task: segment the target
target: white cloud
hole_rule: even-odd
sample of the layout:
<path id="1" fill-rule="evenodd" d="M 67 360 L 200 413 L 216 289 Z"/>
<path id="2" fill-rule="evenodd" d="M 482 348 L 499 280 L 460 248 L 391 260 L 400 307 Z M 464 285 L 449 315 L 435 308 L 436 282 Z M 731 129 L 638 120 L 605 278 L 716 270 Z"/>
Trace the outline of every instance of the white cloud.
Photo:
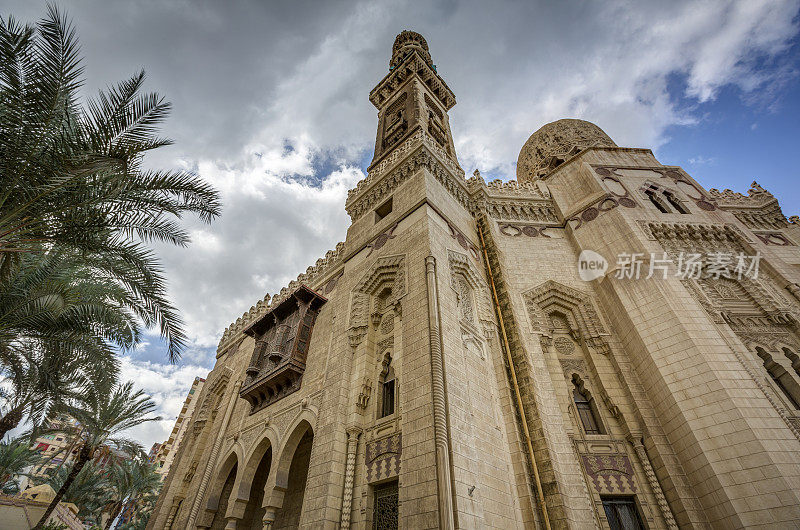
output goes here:
<path id="1" fill-rule="evenodd" d="M 696 157 L 689 158 L 688 162 L 692 165 L 712 165 L 716 163 L 716 157 L 705 157 L 701 155 L 694 156 Z"/>
<path id="2" fill-rule="evenodd" d="M 160 421 L 147 422 L 128 431 L 124 435 L 137 440 L 143 445 L 145 450 L 149 450 L 153 443 L 165 441 L 169 435 L 195 377 L 205 377 L 208 371 L 206 367 L 184 363 L 179 366 L 156 363 L 136 361 L 126 357 L 121 358 L 120 377 L 122 381 L 133 380 L 135 388 L 142 388 L 151 398 L 156 406 L 155 415 L 162 417 Z"/>

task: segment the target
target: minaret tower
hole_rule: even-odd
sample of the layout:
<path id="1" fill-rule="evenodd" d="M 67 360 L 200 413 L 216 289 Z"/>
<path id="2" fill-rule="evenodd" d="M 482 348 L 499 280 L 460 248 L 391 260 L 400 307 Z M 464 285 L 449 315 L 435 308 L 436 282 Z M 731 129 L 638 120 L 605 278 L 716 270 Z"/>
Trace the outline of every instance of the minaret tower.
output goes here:
<path id="1" fill-rule="evenodd" d="M 388 73 L 370 93 L 370 100 L 379 112 L 375 151 L 370 170 L 386 155 L 416 131 L 420 129 L 426 133 L 455 161 L 455 152 L 447 113 L 456 103 L 454 94 L 438 74 L 430 54 L 427 42 L 420 34 L 412 31 L 402 31 L 394 42 Z"/>

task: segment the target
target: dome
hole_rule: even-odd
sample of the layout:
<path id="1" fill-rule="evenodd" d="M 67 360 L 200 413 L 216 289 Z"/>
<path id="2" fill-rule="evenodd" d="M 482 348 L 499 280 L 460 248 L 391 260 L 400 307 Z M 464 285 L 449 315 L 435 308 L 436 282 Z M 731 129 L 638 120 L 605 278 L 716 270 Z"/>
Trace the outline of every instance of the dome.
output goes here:
<path id="1" fill-rule="evenodd" d="M 590 122 L 577 119 L 561 119 L 545 125 L 531 135 L 521 149 L 517 163 L 517 181 L 522 182 L 529 181 L 547 174 L 570 157 L 587 148 L 595 146 L 616 147 L 615 143 L 601 128 Z"/>
<path id="2" fill-rule="evenodd" d="M 421 34 L 407 30 L 403 30 L 396 38 L 392 50 L 392 57 L 390 61 L 390 70 L 399 66 L 409 53 L 414 50 L 418 51 L 422 57 L 426 60 L 428 64 L 432 64 L 432 59 L 429 52 L 428 44 Z"/>

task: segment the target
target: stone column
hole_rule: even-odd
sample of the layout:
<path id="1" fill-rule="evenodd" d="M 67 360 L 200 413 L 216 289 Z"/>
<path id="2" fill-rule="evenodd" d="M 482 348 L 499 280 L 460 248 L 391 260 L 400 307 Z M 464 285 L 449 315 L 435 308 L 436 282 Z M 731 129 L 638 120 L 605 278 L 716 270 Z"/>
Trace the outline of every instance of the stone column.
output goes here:
<path id="1" fill-rule="evenodd" d="M 628 435 L 628 440 L 632 445 L 647 478 L 652 491 L 656 499 L 662 515 L 664 518 L 668 528 L 677 530 L 679 528 L 668 504 L 662 489 L 653 469 L 648 455 L 639 437 L 632 435 Z"/>
<path id="2" fill-rule="evenodd" d="M 354 426 L 347 429 L 347 434 L 348 438 L 345 474 L 340 527 L 341 530 L 348 530 L 350 526 L 354 480 L 355 464 L 359 437 L 362 431 L 360 427 Z"/>
<path id="3" fill-rule="evenodd" d="M 271 530 L 275 521 L 276 517 L 276 510 L 273 508 L 267 507 L 265 513 L 263 520 L 263 530 Z"/>
<path id="4" fill-rule="evenodd" d="M 193 528 L 209 481 L 211 477 L 227 428 L 234 406 L 238 398 L 238 392 L 241 386 L 241 383 L 235 386 L 234 391 L 230 399 L 219 431 L 212 447 L 209 459 L 206 465 L 202 479 L 191 509 L 190 515 L 187 521 L 187 528 Z"/>
<path id="5" fill-rule="evenodd" d="M 441 345 L 441 336 L 439 322 L 439 308 L 437 291 L 436 264 L 434 256 L 427 256 L 426 261 L 429 321 L 429 337 L 432 367 L 432 391 L 434 410 L 434 427 L 437 471 L 440 529 L 448 530 L 454 528 L 453 506 L 449 451 L 449 434 L 447 430 L 447 419 L 443 357 Z"/>
<path id="6" fill-rule="evenodd" d="M 175 498 L 172 505 L 170 510 L 169 515 L 165 523 L 165 529 L 170 530 L 174 521 L 174 519 L 181 504 L 183 499 L 181 498 Z"/>

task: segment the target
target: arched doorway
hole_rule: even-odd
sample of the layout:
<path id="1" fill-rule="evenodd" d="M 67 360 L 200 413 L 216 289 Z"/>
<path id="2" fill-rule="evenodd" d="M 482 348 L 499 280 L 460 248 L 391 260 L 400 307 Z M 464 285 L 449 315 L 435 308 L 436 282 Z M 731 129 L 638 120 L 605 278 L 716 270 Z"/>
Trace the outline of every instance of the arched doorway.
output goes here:
<path id="1" fill-rule="evenodd" d="M 303 505 L 312 445 L 313 445 L 313 432 L 309 426 L 301 438 L 294 452 L 289 468 L 285 494 L 282 507 L 276 511 L 273 530 L 294 529 L 298 528 Z"/>
<path id="2" fill-rule="evenodd" d="M 210 526 L 210 530 L 224 530 L 226 523 L 225 514 L 228 507 L 228 502 L 235 482 L 238 463 L 234 463 L 233 467 L 227 477 L 220 493 L 218 505 Z"/>
<path id="3" fill-rule="evenodd" d="M 270 472 L 272 460 L 272 449 L 270 446 L 262 457 L 254 474 L 250 488 L 250 496 L 242 519 L 237 527 L 246 530 L 262 530 L 265 510 L 262 506 L 264 498 L 264 492 L 266 483 Z"/>

